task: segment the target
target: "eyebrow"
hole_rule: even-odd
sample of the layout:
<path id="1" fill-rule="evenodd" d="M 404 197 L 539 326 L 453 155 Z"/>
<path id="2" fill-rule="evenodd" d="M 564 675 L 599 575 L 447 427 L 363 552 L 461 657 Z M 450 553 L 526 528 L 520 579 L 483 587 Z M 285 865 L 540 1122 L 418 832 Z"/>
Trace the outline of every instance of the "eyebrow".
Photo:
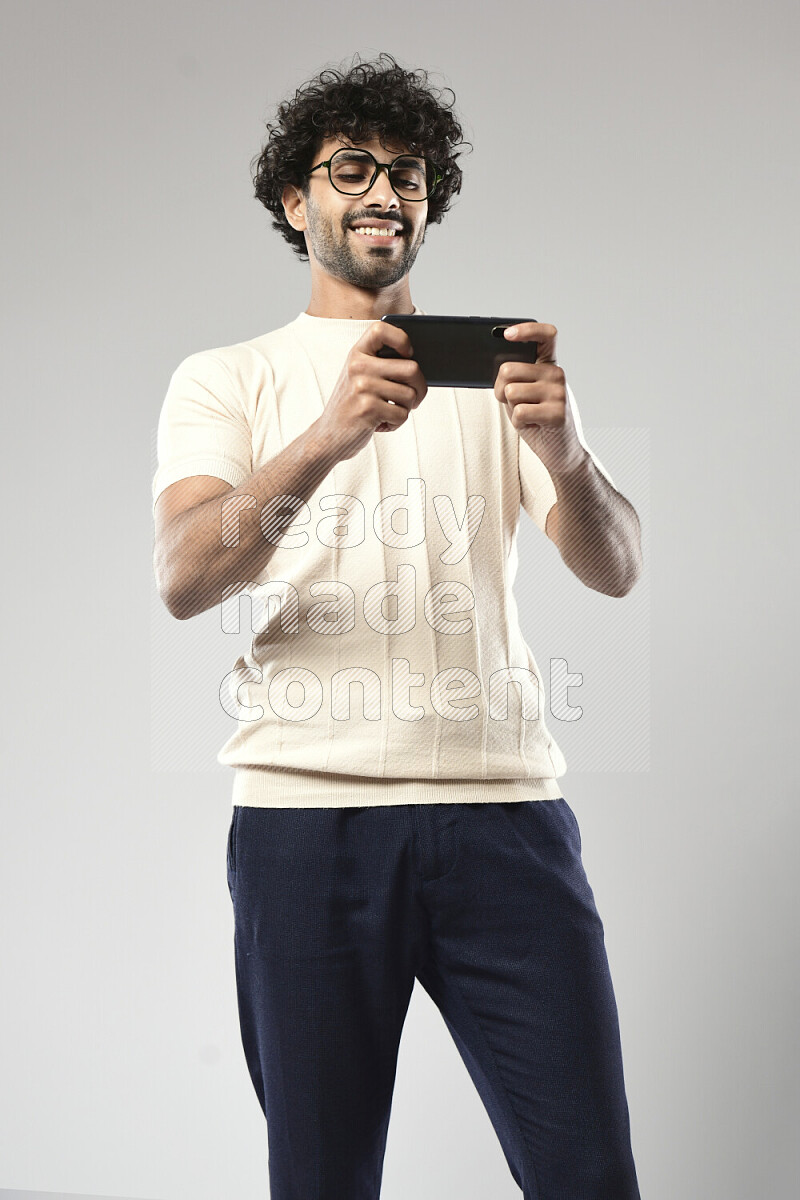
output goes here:
<path id="1" fill-rule="evenodd" d="M 347 161 L 357 158 L 361 154 L 367 151 L 357 148 L 347 148 L 348 153 L 340 153 L 338 156 Z M 413 159 L 421 164 L 423 160 L 421 156 L 403 152 L 402 154 L 393 156 L 392 162 L 396 158 L 401 157 L 405 157 Z M 340 148 L 343 150 L 346 148 Z"/>

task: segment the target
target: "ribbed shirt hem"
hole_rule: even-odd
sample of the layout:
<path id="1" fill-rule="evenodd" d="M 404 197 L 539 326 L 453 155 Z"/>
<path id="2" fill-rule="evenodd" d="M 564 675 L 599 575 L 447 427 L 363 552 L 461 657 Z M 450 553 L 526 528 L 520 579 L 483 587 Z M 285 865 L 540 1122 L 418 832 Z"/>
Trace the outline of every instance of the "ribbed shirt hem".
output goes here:
<path id="1" fill-rule="evenodd" d="M 406 804 L 477 803 L 542 800 L 563 798 L 561 786 L 557 778 L 481 779 L 470 778 L 441 779 L 374 777 L 338 774 L 268 766 L 235 768 L 232 802 L 234 806 L 293 808 L 338 808 Z"/>

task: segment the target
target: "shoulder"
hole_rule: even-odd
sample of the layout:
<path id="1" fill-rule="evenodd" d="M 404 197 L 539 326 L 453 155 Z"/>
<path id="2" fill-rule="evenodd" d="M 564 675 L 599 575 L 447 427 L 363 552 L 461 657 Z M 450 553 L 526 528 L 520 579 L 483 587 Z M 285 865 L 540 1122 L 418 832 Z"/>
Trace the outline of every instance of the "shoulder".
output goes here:
<path id="1" fill-rule="evenodd" d="M 292 345 L 294 322 L 277 329 L 232 343 L 210 347 L 191 352 L 182 359 L 179 365 L 211 370 L 222 368 L 237 373 L 254 369 Z"/>
<path id="2" fill-rule="evenodd" d="M 173 379 L 190 380 L 212 388 L 230 389 L 238 395 L 261 391 L 273 383 L 276 367 L 282 360 L 285 343 L 283 338 L 276 336 L 281 330 L 240 342 L 217 346 L 191 352 L 179 362 L 173 373 Z"/>

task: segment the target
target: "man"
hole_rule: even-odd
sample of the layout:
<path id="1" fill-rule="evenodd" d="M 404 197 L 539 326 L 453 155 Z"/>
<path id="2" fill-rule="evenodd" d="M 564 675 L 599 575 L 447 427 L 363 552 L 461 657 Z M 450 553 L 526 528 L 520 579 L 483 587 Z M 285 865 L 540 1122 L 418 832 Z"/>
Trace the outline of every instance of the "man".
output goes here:
<path id="1" fill-rule="evenodd" d="M 258 162 L 255 192 L 311 273 L 311 303 L 293 322 L 252 340 L 188 356 L 172 376 L 159 423 L 159 467 L 154 483 L 157 582 L 170 613 L 183 620 L 221 603 L 225 628 L 243 590 L 262 611 L 250 646 L 221 688 L 222 703 L 239 721 L 217 759 L 236 768 L 226 864 L 235 917 L 235 958 L 241 1032 L 247 1065 L 268 1125 L 271 1200 L 375 1200 L 379 1193 L 401 1030 L 416 978 L 436 1002 L 481 1095 L 525 1200 L 634 1200 L 639 1194 L 631 1148 L 617 1015 L 600 920 L 581 860 L 579 827 L 558 783 L 565 761 L 546 727 L 538 667 L 520 632 L 512 590 L 520 505 L 556 544 L 565 563 L 586 585 L 616 597 L 627 594 L 642 569 L 638 520 L 582 439 L 577 407 L 556 358 L 556 328 L 525 321 L 515 337 L 540 343 L 536 364 L 504 364 L 492 390 L 427 388 L 406 333 L 379 320 L 386 313 L 415 313 L 408 278 L 429 224 L 440 220 L 462 179 L 453 148 L 462 130 L 425 84 L 383 55 L 378 63 L 322 74 L 285 105 Z M 378 357 L 381 345 L 393 346 L 401 358 Z"/>

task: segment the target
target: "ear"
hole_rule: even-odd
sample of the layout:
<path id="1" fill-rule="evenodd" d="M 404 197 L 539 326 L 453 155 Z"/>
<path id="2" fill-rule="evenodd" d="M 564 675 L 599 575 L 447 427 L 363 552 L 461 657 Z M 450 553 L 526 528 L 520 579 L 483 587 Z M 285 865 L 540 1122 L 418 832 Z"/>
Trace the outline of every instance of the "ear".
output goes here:
<path id="1" fill-rule="evenodd" d="M 281 198 L 287 219 L 292 227 L 300 232 L 306 229 L 305 208 L 305 198 L 299 188 L 295 185 L 287 184 L 282 193 Z"/>

